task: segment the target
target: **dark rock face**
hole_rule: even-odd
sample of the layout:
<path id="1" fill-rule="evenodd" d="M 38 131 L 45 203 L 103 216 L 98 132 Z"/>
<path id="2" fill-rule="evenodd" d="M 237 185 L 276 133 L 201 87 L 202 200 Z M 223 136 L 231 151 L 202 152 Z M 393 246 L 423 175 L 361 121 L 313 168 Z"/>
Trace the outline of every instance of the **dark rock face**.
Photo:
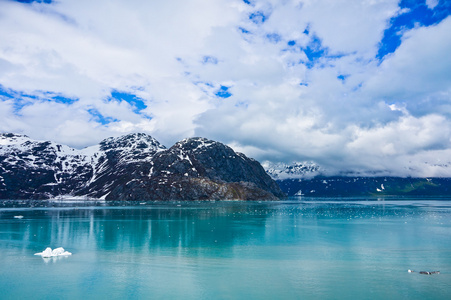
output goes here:
<path id="1" fill-rule="evenodd" d="M 103 141 L 99 145 L 81 150 L 77 150 L 50 142 L 42 142 L 34 141 L 25 136 L 4 133 L 0 138 L 0 199 L 43 199 L 56 197 L 62 195 L 81 196 L 111 200 L 192 200 L 215 199 L 233 199 L 246 200 L 275 199 L 284 195 L 275 181 L 270 178 L 258 162 L 232 150 L 224 144 L 201 138 L 193 138 L 184 140 L 167 149 L 154 139 L 146 134 L 132 134 L 117 138 L 109 138 Z"/>

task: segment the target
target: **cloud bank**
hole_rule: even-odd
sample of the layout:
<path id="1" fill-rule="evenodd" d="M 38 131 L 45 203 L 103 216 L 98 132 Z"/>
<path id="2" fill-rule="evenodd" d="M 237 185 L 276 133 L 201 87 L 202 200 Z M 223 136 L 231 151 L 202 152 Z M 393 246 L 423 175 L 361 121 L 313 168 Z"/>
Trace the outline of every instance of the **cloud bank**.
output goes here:
<path id="1" fill-rule="evenodd" d="M 202 136 L 220 141 L 261 161 L 286 162 L 307 160 L 316 162 L 331 174 L 350 172 L 362 174 L 414 176 L 451 176 L 451 71 L 451 41 L 448 36 L 451 31 L 451 4 L 447 1 L 410 1 L 378 0 L 374 1 L 284 0 L 146 1 L 66 1 L 0 1 L 0 131 L 23 133 L 37 139 L 50 139 L 76 147 L 92 145 L 104 138 L 132 132 L 147 132 L 168 146 L 181 139 L 192 136 Z"/>

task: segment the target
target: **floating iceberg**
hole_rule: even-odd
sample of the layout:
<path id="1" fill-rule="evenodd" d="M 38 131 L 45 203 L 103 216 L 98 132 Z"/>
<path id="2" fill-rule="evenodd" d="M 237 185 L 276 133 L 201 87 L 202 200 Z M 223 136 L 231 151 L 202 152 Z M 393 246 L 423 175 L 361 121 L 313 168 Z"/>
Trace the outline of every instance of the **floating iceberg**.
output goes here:
<path id="1" fill-rule="evenodd" d="M 47 247 L 44 251 L 39 253 L 35 253 L 34 255 L 39 255 L 43 257 L 44 258 L 62 256 L 66 256 L 71 255 L 73 254 L 69 252 L 64 250 L 64 248 L 60 247 L 53 250 L 49 247 Z"/>

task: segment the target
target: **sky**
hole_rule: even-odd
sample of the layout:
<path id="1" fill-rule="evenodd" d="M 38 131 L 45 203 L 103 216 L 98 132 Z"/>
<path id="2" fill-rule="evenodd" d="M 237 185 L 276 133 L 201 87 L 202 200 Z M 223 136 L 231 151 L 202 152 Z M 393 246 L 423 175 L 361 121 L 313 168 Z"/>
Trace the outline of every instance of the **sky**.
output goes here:
<path id="1" fill-rule="evenodd" d="M 93 145 L 107 137 L 137 132 L 147 132 L 167 147 L 184 138 L 200 136 L 219 141 L 260 161 L 283 162 L 304 161 L 315 162 L 329 174 L 351 174 L 391 176 L 451 176 L 451 0 L 210 0 L 176 0 L 156 1 L 122 0 L 26 0 L 20 1 L 0 0 L 0 131 L 25 134 L 34 139 L 51 140 L 77 148 Z"/>

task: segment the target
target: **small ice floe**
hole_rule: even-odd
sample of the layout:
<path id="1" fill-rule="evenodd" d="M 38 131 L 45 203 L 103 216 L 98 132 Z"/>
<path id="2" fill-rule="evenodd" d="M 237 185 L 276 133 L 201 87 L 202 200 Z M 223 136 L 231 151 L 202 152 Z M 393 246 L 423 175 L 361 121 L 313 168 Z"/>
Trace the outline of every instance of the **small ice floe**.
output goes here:
<path id="1" fill-rule="evenodd" d="M 420 273 L 418 274 L 429 275 L 436 274 L 440 274 L 440 271 L 421 271 L 417 273 Z M 409 269 L 408 271 L 409 273 L 413 273 L 416 271 L 412 270 Z"/>
<path id="2" fill-rule="evenodd" d="M 14 216 L 14 218 L 18 219 L 22 219 L 24 217 L 21 215 L 16 215 L 18 216 Z"/>
<path id="3" fill-rule="evenodd" d="M 64 250 L 64 248 L 60 247 L 53 250 L 49 247 L 47 247 L 44 251 L 39 253 L 35 253 L 34 255 L 38 255 L 43 257 L 44 258 L 54 257 L 61 256 L 67 256 L 72 255 L 72 253 Z"/>

